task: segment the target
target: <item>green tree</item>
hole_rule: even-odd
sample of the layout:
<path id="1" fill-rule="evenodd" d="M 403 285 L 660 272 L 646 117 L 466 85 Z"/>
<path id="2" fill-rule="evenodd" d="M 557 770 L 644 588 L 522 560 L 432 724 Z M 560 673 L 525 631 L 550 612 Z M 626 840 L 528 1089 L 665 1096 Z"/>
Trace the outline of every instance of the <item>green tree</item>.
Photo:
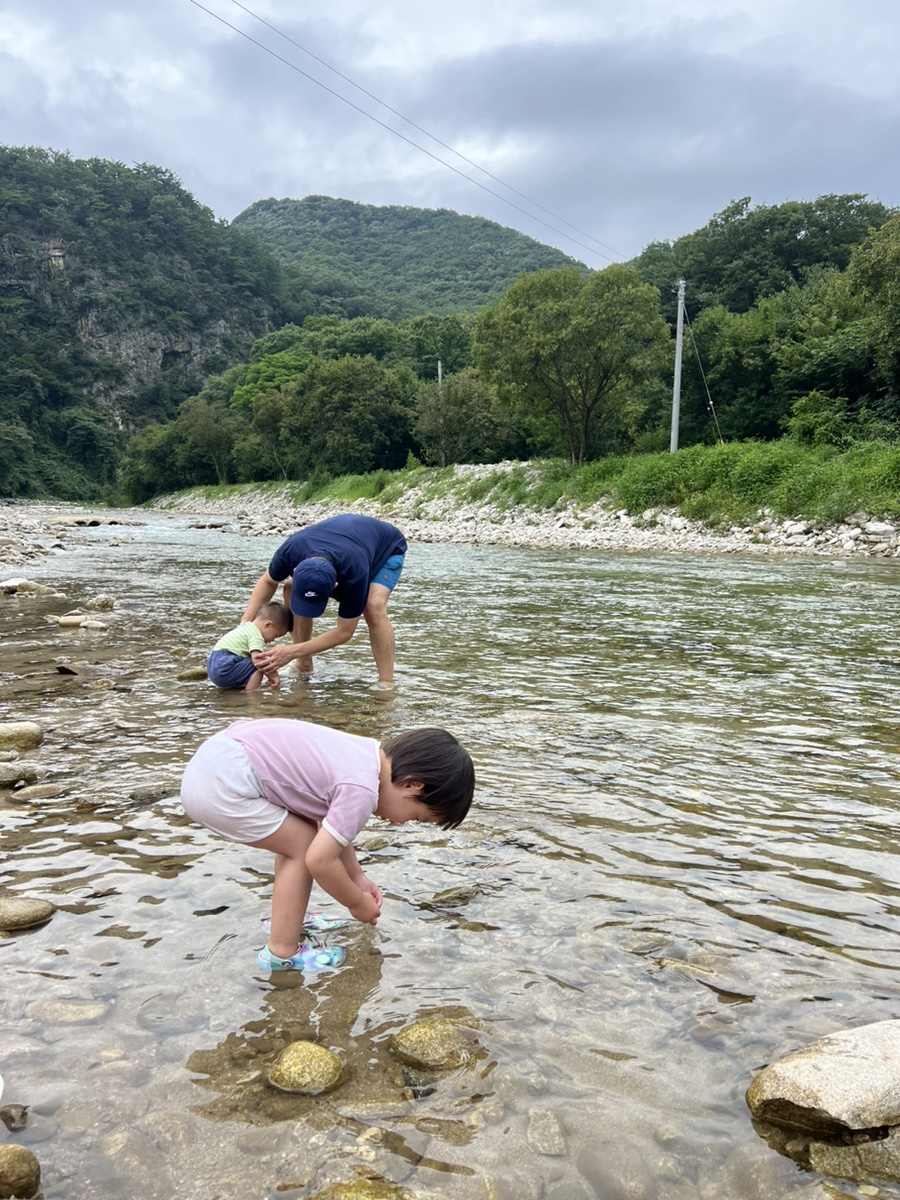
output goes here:
<path id="1" fill-rule="evenodd" d="M 444 375 L 454 374 L 471 365 L 471 334 L 473 319 L 466 314 L 455 314 L 447 316 L 425 314 L 400 323 L 404 356 L 416 374 L 421 378 L 431 380 L 437 378 L 439 361 Z"/>
<path id="2" fill-rule="evenodd" d="M 422 384 L 415 396 L 414 405 L 413 431 L 424 452 L 427 463 L 442 466 L 454 463 L 484 462 L 494 457 L 499 438 L 497 423 L 493 412 L 494 390 L 480 380 L 474 371 L 468 370 L 446 377 L 441 383 L 433 382 Z"/>
<path id="3" fill-rule="evenodd" d="M 409 425 L 411 400 L 418 382 L 408 367 L 387 368 L 370 357 L 346 356 L 337 360 L 315 358 L 305 372 L 284 388 L 285 413 L 278 440 L 293 477 L 304 480 L 318 470 L 332 475 L 365 473 L 377 468 L 401 465 L 412 445 Z"/>
<path id="4" fill-rule="evenodd" d="M 813 267 L 847 268 L 853 248 L 863 242 L 871 229 L 882 227 L 891 210 L 861 194 L 829 195 L 810 201 L 788 201 L 778 205 L 752 205 L 750 196 L 733 201 L 702 228 L 671 243 L 653 243 L 633 262 L 643 277 L 659 286 L 670 285 L 665 295 L 665 313 L 672 323 L 675 317 L 674 285 L 679 276 L 688 280 L 687 304 L 692 316 L 705 308 L 720 305 L 733 312 L 746 312 L 760 300 L 802 282 Z"/>
<path id="5" fill-rule="evenodd" d="M 893 420 L 900 420 L 900 214 L 896 214 L 863 244 L 854 256 L 848 274 L 852 289 L 865 300 L 869 317 L 869 331 L 874 352 L 877 380 L 883 390 L 881 409 Z"/>
<path id="6" fill-rule="evenodd" d="M 206 482 L 207 467 L 211 466 L 215 473 L 215 482 L 222 484 L 229 482 L 228 469 L 234 442 L 240 427 L 238 419 L 220 406 L 213 405 L 201 394 L 185 401 L 173 426 L 174 435 L 177 440 L 179 461 L 194 483 Z"/>
<path id="7" fill-rule="evenodd" d="M 34 442 L 29 432 L 23 425 L 0 422 L 0 494 L 7 496 L 22 496 L 33 495 L 37 489 L 34 456 Z"/>
<path id="8" fill-rule="evenodd" d="M 572 269 L 551 270 L 520 278 L 496 305 L 478 316 L 472 352 L 480 372 L 497 386 L 500 400 L 527 416 L 536 432 L 555 430 L 562 435 L 570 463 L 580 465 L 591 452 L 611 449 L 631 436 L 645 404 L 639 389 L 668 369 L 672 351 L 668 328 L 659 313 L 659 291 L 642 282 L 634 267 L 615 265 L 587 277 Z"/>

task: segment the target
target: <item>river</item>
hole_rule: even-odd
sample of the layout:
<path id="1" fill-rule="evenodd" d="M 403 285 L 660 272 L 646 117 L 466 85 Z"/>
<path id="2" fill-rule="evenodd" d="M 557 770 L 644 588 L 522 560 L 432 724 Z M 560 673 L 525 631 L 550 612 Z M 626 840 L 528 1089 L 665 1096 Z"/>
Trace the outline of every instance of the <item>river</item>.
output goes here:
<path id="1" fill-rule="evenodd" d="M 854 1184 L 838 1190 L 771 1150 L 755 1131 L 743 1095 L 759 1067 L 826 1032 L 900 1016 L 900 891 L 896 831 L 900 690 L 897 563 L 832 559 L 557 552 L 414 544 L 391 607 L 398 638 L 398 692 L 385 702 L 370 692 L 374 672 L 363 627 L 350 645 L 320 658 L 312 682 L 288 676 L 280 694 L 237 695 L 179 679 L 236 620 L 278 541 L 192 527 L 188 515 L 150 514 L 133 526 L 100 526 L 26 574 L 63 590 L 68 598 L 0 598 L 0 720 L 38 720 L 46 741 L 25 756 L 63 794 L 51 799 L 2 802 L 3 886 L 59 905 L 50 923 L 1 941 L 4 1101 L 29 1105 L 27 1128 L 7 1136 L 31 1148 L 41 1162 L 45 1200 L 302 1198 L 363 1177 L 395 1185 L 417 1200 L 792 1200 L 859 1195 Z M 265 976 L 254 966 L 271 884 L 269 855 L 224 843 L 187 821 L 174 794 L 182 766 L 202 739 L 242 715 L 304 718 L 378 738 L 422 724 L 447 726 L 472 752 L 479 780 L 469 820 L 453 834 L 421 826 L 367 828 L 358 842 L 365 868 L 386 894 L 380 923 L 346 930 L 347 964 L 322 976 Z M 427 1077 L 403 1067 L 388 1050 L 391 1033 L 433 1015 L 464 1021 L 475 1050 L 464 1067 Z M 272 1091 L 262 1074 L 284 1043 L 311 1037 L 342 1055 L 345 1077 L 336 1091 L 312 1100 Z M 118 597 L 106 632 L 61 629 L 48 618 L 103 592 Z M 148 804 L 140 788 L 169 792 Z"/>

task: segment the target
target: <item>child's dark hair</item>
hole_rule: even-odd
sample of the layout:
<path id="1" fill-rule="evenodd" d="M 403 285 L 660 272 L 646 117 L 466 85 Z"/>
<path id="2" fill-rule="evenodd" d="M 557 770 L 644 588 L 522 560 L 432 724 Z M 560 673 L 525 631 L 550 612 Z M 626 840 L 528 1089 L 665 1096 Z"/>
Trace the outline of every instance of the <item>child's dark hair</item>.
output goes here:
<path id="1" fill-rule="evenodd" d="M 409 781 L 422 781 L 423 789 L 419 798 L 430 808 L 440 815 L 439 825 L 446 830 L 460 825 L 468 812 L 472 801 L 475 783 L 474 767 L 469 753 L 447 730 L 435 727 L 425 727 L 400 734 L 384 744 L 383 751 L 390 761 L 392 782 L 397 784 Z"/>
<path id="2" fill-rule="evenodd" d="M 261 606 L 256 617 L 266 620 L 270 620 L 275 624 L 285 627 L 285 633 L 291 633 L 293 626 L 293 612 L 282 603 L 273 601 Z"/>

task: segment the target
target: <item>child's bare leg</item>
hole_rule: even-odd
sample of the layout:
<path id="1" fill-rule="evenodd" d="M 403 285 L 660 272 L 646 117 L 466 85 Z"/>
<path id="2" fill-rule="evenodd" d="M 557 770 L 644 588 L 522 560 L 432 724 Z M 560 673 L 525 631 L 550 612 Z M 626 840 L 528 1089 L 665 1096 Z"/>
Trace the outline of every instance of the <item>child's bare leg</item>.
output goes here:
<path id="1" fill-rule="evenodd" d="M 273 955 L 286 958 L 293 956 L 299 948 L 303 921 L 305 916 L 313 880 L 306 866 L 306 854 L 317 831 L 316 825 L 289 812 L 279 830 L 268 838 L 252 845 L 271 851 L 276 855 L 272 905 L 271 927 L 268 945 Z"/>
<path id="2" fill-rule="evenodd" d="M 259 690 L 263 679 L 263 673 L 257 670 L 250 676 L 244 688 L 245 691 L 250 692 Z"/>

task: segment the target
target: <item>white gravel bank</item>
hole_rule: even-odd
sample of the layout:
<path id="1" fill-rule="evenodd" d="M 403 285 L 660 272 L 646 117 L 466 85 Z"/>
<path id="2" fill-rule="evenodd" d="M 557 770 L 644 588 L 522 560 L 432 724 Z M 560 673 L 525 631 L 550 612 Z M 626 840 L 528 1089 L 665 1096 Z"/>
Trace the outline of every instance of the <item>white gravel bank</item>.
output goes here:
<path id="1" fill-rule="evenodd" d="M 438 499 L 426 499 L 419 488 L 409 489 L 400 500 L 384 506 L 376 501 L 355 501 L 351 506 L 338 503 L 295 505 L 284 491 L 248 487 L 223 498 L 204 500 L 194 492 L 157 500 L 157 506 L 225 520 L 247 535 L 286 535 L 303 526 L 350 509 L 387 520 L 399 526 L 410 541 L 564 549 L 602 549 L 649 552 L 800 554 L 900 557 L 900 530 L 887 522 L 874 520 L 864 513 L 855 514 L 839 526 L 821 529 L 801 520 L 781 522 L 765 515 L 751 527 L 734 527 L 718 532 L 679 515 L 673 510 L 650 510 L 637 517 L 596 504 L 586 507 L 566 502 L 551 510 L 538 512 L 522 506 L 506 511 L 489 502 L 463 503 L 451 493 Z M 501 467 L 456 466 L 455 475 L 467 484 Z"/>

